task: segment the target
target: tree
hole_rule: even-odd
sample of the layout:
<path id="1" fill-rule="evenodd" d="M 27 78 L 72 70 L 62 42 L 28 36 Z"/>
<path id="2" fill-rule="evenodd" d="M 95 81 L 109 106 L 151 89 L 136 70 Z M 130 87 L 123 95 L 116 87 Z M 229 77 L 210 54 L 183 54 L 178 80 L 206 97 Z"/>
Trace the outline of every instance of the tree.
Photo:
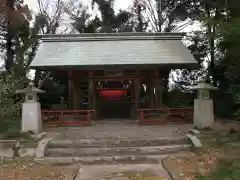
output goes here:
<path id="1" fill-rule="evenodd" d="M 240 22 L 239 24 L 240 16 L 240 7 L 238 1 L 235 0 L 224 2 L 220 0 L 218 2 L 225 11 L 225 15 L 222 19 L 218 19 L 216 23 L 220 24 L 217 29 L 221 38 L 219 42 L 219 49 L 221 53 L 218 62 L 218 70 L 219 74 L 218 78 L 220 79 L 221 84 L 221 88 L 228 92 L 231 92 L 234 98 L 236 104 L 236 108 L 237 116 L 240 117 L 240 75 L 239 71 L 240 65 L 240 60 L 239 62 L 240 55 L 238 47 L 240 46 L 239 40 Z"/>
<path id="2" fill-rule="evenodd" d="M 27 21 L 31 20 L 31 15 L 30 11 L 27 6 L 23 4 L 23 1 L 19 0 L 9 0 L 5 1 L 2 1 L 2 7 L 3 7 L 0 12 L 4 20 L 1 22 L 2 30 L 2 36 L 4 36 L 6 40 L 6 50 L 5 67 L 8 71 L 9 70 L 11 69 L 13 64 L 14 64 L 15 54 L 14 49 L 15 45 L 14 42 L 16 39 L 15 35 L 16 33 L 16 29 L 20 26 Z"/>
<path id="3" fill-rule="evenodd" d="M 105 32 L 109 33 L 113 32 L 117 32 L 119 28 L 123 27 L 125 24 L 126 23 L 128 22 L 130 15 L 127 11 L 121 11 L 118 13 L 116 13 L 113 7 L 114 0 L 106 1 L 108 0 L 93 0 L 92 3 L 92 5 L 97 4 L 98 7 L 101 14 L 101 18 L 102 18 L 99 32 Z"/>
<path id="4" fill-rule="evenodd" d="M 179 1 L 173 0 L 142 0 L 145 5 L 146 10 L 145 11 L 144 10 L 145 14 L 144 16 L 148 19 L 153 32 L 168 32 L 179 31 L 183 29 L 185 27 L 193 22 L 196 18 L 197 12 L 195 8 L 193 8 L 194 6 L 192 0 L 177 0 Z"/>
<path id="5" fill-rule="evenodd" d="M 53 2 L 50 3 L 49 1 L 45 3 L 43 0 L 38 0 L 37 3 L 38 1 L 39 14 L 36 15 L 35 25 L 34 27 L 36 43 L 36 47 L 33 52 L 35 53 L 36 50 L 38 46 L 38 42 L 39 42 L 36 35 L 39 33 L 40 34 L 54 34 L 58 33 L 57 31 L 59 30 L 59 33 L 62 33 L 66 31 L 66 29 L 65 29 L 61 31 L 60 28 L 61 22 L 63 18 L 64 14 L 64 5 L 63 1 L 59 0 L 57 0 Z M 38 69 L 36 69 L 35 76 L 35 84 L 39 85 L 39 80 L 42 79 L 44 80 L 50 74 L 43 73 Z M 30 57 L 34 57 L 34 53 L 33 56 Z"/>
<path id="6" fill-rule="evenodd" d="M 80 33 L 91 33 L 100 32 L 111 33 L 121 31 L 125 26 L 128 27 L 128 21 L 130 17 L 130 13 L 126 11 L 121 11 L 118 13 L 116 13 L 113 7 L 114 0 L 106 1 L 108 0 L 93 0 L 92 3 L 92 9 L 97 6 L 101 15 L 101 17 L 96 16 L 94 17 L 93 18 L 91 14 L 87 13 L 88 8 L 89 7 L 85 8 L 80 4 L 82 3 L 79 4 L 78 0 L 73 0 L 66 6 L 65 7 L 65 11 L 69 15 L 71 20 L 73 21 L 72 26 Z"/>

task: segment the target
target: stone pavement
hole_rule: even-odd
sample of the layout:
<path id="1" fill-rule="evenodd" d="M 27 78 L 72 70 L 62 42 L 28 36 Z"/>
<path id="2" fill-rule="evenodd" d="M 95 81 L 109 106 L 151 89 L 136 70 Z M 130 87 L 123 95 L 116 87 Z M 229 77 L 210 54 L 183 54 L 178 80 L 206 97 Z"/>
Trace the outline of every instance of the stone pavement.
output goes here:
<path id="1" fill-rule="evenodd" d="M 177 124 L 155 125 L 139 125 L 136 123 L 124 123 L 121 122 L 117 123 L 103 123 L 90 126 L 82 127 L 58 127 L 46 128 L 45 131 L 54 136 L 54 139 L 80 139 L 103 138 L 129 138 L 127 139 L 136 138 L 134 139 L 150 138 L 177 137 L 181 137 L 183 132 L 188 132 L 189 128 L 191 128 L 193 124 Z"/>
<path id="2" fill-rule="evenodd" d="M 99 123 L 92 126 L 78 127 L 54 127 L 45 129 L 48 134 L 53 137 L 53 141 L 62 141 L 67 140 L 78 141 L 87 140 L 106 141 L 119 140 L 126 141 L 147 139 L 151 140 L 154 139 L 158 139 L 179 138 L 184 137 L 183 133 L 186 133 L 192 126 L 192 124 L 177 124 L 155 125 L 138 125 L 137 123 L 111 122 L 106 123 Z M 146 161 L 141 161 L 141 163 L 129 164 L 123 162 L 119 162 L 111 164 L 103 164 L 85 165 L 81 165 L 77 176 L 75 180 L 128 180 L 132 177 L 131 179 L 138 180 L 166 180 L 170 179 L 166 170 L 162 167 L 161 162 L 160 156 L 155 163 L 150 163 Z"/>
<path id="3" fill-rule="evenodd" d="M 82 166 L 79 170 L 76 180 L 127 180 L 131 179 L 128 177 L 134 177 L 134 179 L 138 180 L 137 176 L 138 178 L 139 176 L 139 180 L 166 180 L 170 179 L 166 171 L 162 166 L 160 161 L 160 163 L 158 164 L 134 164 L 108 165 L 100 165 Z"/>

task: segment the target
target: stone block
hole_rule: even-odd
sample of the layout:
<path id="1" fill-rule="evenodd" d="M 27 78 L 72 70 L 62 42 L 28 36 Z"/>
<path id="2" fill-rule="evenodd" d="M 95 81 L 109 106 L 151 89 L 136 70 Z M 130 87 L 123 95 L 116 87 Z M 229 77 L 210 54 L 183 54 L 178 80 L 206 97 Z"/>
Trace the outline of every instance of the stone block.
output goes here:
<path id="1" fill-rule="evenodd" d="M 194 102 L 194 126 L 199 129 L 203 129 L 211 126 L 214 122 L 213 102 L 211 99 L 210 99 L 195 99 Z"/>
<path id="2" fill-rule="evenodd" d="M 22 110 L 22 127 L 21 131 L 24 132 L 28 132 L 30 131 L 35 133 L 36 134 L 40 133 L 42 130 L 42 125 L 41 112 L 40 103 L 36 102 L 30 103 L 25 102 L 27 103 L 23 103 Z"/>

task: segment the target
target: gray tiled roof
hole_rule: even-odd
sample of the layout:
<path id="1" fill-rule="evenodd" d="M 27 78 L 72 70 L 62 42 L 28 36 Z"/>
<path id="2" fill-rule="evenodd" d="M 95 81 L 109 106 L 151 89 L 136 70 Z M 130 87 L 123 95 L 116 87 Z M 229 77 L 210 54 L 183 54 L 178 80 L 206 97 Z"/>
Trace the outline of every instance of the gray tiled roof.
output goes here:
<path id="1" fill-rule="evenodd" d="M 65 66 L 86 66 L 117 65 L 140 65 L 147 64 L 145 65 L 180 64 L 190 65 L 197 63 L 187 48 L 181 43 L 182 34 L 176 33 L 117 33 L 113 34 L 91 34 L 69 35 L 46 35 L 42 37 L 42 42 L 30 67 L 42 67 Z"/>

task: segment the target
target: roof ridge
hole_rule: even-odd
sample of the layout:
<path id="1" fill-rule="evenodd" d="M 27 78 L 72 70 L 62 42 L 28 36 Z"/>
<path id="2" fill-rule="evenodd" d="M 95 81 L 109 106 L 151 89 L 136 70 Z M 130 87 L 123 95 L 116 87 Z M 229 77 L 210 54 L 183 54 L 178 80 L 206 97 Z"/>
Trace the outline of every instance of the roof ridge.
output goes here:
<path id="1" fill-rule="evenodd" d="M 137 32 L 134 32 L 130 33 L 92 33 L 72 34 L 55 34 L 37 35 L 44 41 L 55 41 L 53 42 L 60 41 L 85 41 L 89 40 L 93 41 L 102 40 L 147 40 L 166 39 L 174 39 L 181 40 L 185 33 L 155 33 Z"/>
<path id="2" fill-rule="evenodd" d="M 83 37 L 75 36 L 58 36 L 52 37 L 54 36 L 45 37 L 43 37 L 40 39 L 44 42 L 70 42 L 87 41 L 116 41 L 133 40 L 182 40 L 182 37 L 184 36 L 174 35 L 167 35 L 163 36 L 99 36 L 93 37 L 95 36 L 90 37 L 86 37 L 82 36 Z"/>

